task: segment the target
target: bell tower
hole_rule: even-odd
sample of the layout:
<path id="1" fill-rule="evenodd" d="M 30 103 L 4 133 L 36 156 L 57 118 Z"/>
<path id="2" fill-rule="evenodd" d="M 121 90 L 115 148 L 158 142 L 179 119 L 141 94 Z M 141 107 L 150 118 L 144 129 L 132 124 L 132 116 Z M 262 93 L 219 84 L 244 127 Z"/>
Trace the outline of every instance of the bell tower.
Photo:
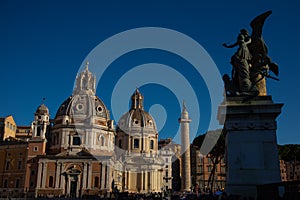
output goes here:
<path id="1" fill-rule="evenodd" d="M 50 117 L 48 108 L 43 104 L 41 104 L 37 109 L 34 116 L 34 120 L 31 125 L 32 129 L 32 138 L 46 139 L 46 134 L 49 124 L 50 126 L 50 121 L 49 117 Z"/>

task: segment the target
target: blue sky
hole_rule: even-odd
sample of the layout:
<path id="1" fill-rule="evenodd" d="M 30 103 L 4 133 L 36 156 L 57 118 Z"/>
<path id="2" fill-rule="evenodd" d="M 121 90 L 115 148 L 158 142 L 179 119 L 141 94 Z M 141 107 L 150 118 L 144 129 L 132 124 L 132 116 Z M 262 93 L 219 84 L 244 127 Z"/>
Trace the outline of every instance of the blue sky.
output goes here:
<path id="1" fill-rule="evenodd" d="M 36 109 L 42 102 L 42 97 L 46 98 L 45 104 L 49 107 L 52 119 L 59 106 L 72 92 L 74 81 L 78 70 L 90 52 L 101 42 L 114 35 L 127 30 L 143 27 L 161 27 L 177 31 L 186 35 L 201 44 L 214 61 L 221 74 L 230 73 L 231 69 L 229 60 L 235 49 L 225 49 L 221 44 L 225 42 L 234 42 L 239 30 L 245 27 L 251 32 L 249 22 L 257 15 L 268 10 L 273 10 L 272 14 L 267 20 L 264 27 L 263 36 L 269 48 L 269 54 L 273 60 L 279 64 L 280 69 L 279 82 L 267 80 L 268 94 L 272 95 L 274 102 L 285 104 L 278 119 L 278 129 L 277 136 L 279 144 L 294 143 L 300 144 L 300 134 L 298 110 L 299 87 L 300 83 L 298 62 L 300 26 L 299 17 L 300 17 L 298 1 L 285 2 L 277 0 L 269 1 L 223 1 L 219 0 L 203 1 L 168 1 L 73 1 L 22 1 L 0 0 L 0 64 L 1 68 L 0 89 L 1 94 L 0 103 L 0 116 L 13 115 L 18 125 L 29 125 Z M 97 94 L 109 108 L 111 92 L 118 77 L 134 66 L 153 62 L 160 63 L 176 68 L 176 65 L 188 65 L 185 61 L 173 54 L 167 52 L 154 50 L 141 50 L 123 55 L 110 66 L 102 80 L 103 84 L 97 86 Z M 167 88 L 154 84 L 139 86 L 145 97 L 145 108 L 149 109 L 153 104 L 162 104 L 165 108 L 165 118 L 157 120 L 159 125 L 160 120 L 166 121 L 165 126 L 161 131 L 161 136 L 173 136 L 178 127 L 177 119 L 180 114 L 180 102 L 176 101 L 173 93 Z M 182 72 L 193 83 L 199 81 L 199 89 L 204 102 L 201 106 L 201 124 L 196 134 L 202 134 L 207 128 L 210 115 L 208 92 L 202 79 L 198 77 L 191 71 Z M 128 105 L 128 99 L 124 99 L 124 104 Z M 131 94 L 135 88 L 127 92 Z M 123 69 L 119 66 L 128 66 Z M 153 107 L 159 110 L 162 107 Z"/>

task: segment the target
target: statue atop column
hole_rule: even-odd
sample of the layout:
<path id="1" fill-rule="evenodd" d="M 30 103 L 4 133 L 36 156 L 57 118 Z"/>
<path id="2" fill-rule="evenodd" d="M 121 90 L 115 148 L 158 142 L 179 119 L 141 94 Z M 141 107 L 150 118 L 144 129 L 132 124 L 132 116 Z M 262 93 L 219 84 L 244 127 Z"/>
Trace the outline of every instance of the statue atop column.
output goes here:
<path id="1" fill-rule="evenodd" d="M 251 37 L 246 29 L 241 29 L 239 34 L 235 43 L 231 45 L 224 43 L 223 46 L 228 48 L 232 48 L 238 46 L 236 53 L 231 57 L 232 71 L 232 75 L 231 79 L 226 73 L 223 78 L 225 85 L 226 96 L 251 96 L 266 95 L 265 77 L 274 79 L 279 81 L 279 79 L 270 75 L 270 71 L 274 73 L 278 77 L 278 65 L 270 60 L 272 59 L 268 55 L 268 49 L 262 37 L 262 30 L 264 23 L 266 19 L 273 11 L 268 11 L 256 17 L 251 21 L 250 25 L 252 29 Z"/>

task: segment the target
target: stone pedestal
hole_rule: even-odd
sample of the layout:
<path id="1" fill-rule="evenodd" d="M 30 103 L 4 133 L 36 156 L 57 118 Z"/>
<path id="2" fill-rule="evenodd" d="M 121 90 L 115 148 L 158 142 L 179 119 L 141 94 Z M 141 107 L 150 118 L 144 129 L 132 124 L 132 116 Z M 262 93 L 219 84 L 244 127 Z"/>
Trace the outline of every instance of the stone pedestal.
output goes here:
<path id="1" fill-rule="evenodd" d="M 226 155 L 225 155 L 227 167 L 226 174 L 226 191 L 230 194 L 240 195 L 248 197 L 251 196 L 256 198 L 257 194 L 256 189 L 256 185 L 279 182 L 281 181 L 279 163 L 279 159 L 277 145 L 276 131 L 277 127 L 276 118 L 281 112 L 282 104 L 277 104 L 273 103 L 271 96 L 259 96 L 247 100 L 246 97 L 227 97 L 226 101 L 219 106 L 219 111 L 218 118 L 220 123 L 224 123 L 224 128 L 227 134 L 226 137 Z"/>

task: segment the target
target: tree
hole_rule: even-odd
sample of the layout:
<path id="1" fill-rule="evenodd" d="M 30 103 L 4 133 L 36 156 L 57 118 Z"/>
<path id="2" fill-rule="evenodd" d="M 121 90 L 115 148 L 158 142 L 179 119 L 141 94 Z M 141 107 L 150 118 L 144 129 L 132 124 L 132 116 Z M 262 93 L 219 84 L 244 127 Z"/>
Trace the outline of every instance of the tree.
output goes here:
<path id="1" fill-rule="evenodd" d="M 278 149 L 280 158 L 285 161 L 292 161 L 296 159 L 296 160 L 300 160 L 300 145 L 294 144 L 288 144 L 286 145 L 278 145 Z"/>
<path id="2" fill-rule="evenodd" d="M 225 131 L 221 129 L 217 129 L 219 130 L 209 131 L 206 134 L 202 135 L 199 136 L 194 139 L 193 144 L 194 145 L 201 147 L 205 138 L 205 137 L 207 134 L 220 136 L 219 137 L 215 145 L 210 152 L 206 156 L 211 160 L 212 164 L 212 170 L 210 171 L 210 175 L 208 181 L 208 186 L 210 189 L 212 191 L 215 179 L 215 175 L 217 165 L 221 162 L 222 158 L 224 158 L 225 150 Z"/>

